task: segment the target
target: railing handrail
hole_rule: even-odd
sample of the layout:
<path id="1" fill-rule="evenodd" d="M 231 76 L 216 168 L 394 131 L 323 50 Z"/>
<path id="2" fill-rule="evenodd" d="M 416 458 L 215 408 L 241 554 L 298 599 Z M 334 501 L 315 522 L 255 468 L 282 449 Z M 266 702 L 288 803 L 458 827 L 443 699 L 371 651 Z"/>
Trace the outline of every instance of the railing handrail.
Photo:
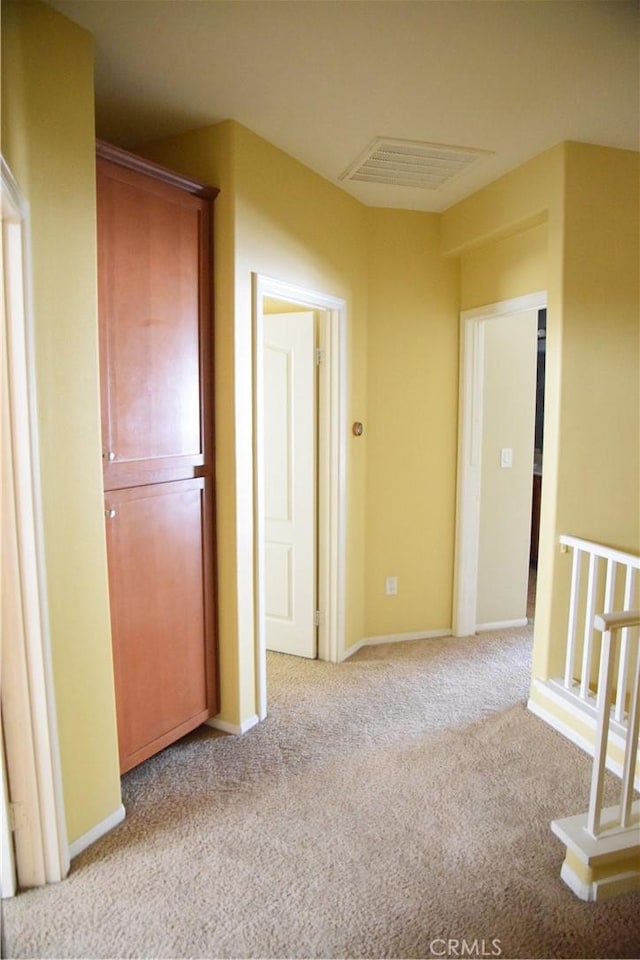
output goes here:
<path id="1" fill-rule="evenodd" d="M 594 624 L 595 628 L 602 632 L 630 627 L 640 626 L 640 610 L 626 610 L 624 611 L 616 611 L 608 613 L 597 614 L 594 619 Z"/>
<path id="2" fill-rule="evenodd" d="M 599 557 L 640 569 L 640 555 L 631 553 L 584 539 L 569 535 L 562 534 L 559 539 L 561 545 L 571 547 L 589 553 L 593 554 Z"/>

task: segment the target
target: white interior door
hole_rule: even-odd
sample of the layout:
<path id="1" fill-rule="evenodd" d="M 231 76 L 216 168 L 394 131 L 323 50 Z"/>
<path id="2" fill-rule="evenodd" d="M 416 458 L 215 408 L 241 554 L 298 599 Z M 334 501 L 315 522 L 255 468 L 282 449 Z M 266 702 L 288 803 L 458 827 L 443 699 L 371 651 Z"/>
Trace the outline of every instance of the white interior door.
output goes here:
<path id="1" fill-rule="evenodd" d="M 264 397 L 265 539 L 265 589 L 266 645 L 269 650 L 311 658 L 316 656 L 317 628 L 315 624 L 316 596 L 316 403 L 315 324 L 313 312 L 264 315 Z"/>

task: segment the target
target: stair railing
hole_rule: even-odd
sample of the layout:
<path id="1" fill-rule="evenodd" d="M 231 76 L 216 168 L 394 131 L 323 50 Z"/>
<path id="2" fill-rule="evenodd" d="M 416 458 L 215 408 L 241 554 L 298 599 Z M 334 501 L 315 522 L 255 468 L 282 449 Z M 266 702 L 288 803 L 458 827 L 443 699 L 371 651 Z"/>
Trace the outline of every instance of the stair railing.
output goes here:
<path id="1" fill-rule="evenodd" d="M 599 836 L 604 830 L 629 830 L 632 826 L 632 804 L 637 761 L 638 741 L 640 721 L 640 645 L 637 628 L 640 624 L 640 610 L 627 610 L 617 612 L 597 614 L 594 618 L 594 628 L 602 633 L 599 676 L 597 690 L 597 724 L 589 805 L 586 828 L 593 837 Z M 624 700 L 619 687 L 614 701 L 614 684 L 616 654 L 619 650 L 622 659 L 620 641 L 623 631 L 625 639 L 625 688 L 631 680 L 631 689 L 627 715 L 627 730 L 622 771 L 619 814 L 613 821 L 608 817 L 605 827 L 601 824 L 603 791 L 610 719 L 612 715 L 622 717 L 620 710 L 620 699 Z M 631 650 L 631 630 L 636 633 L 635 665 L 632 674 L 628 673 Z"/>
<path id="2" fill-rule="evenodd" d="M 588 708 L 595 710 L 599 701 L 593 692 L 597 668 L 597 631 L 595 620 L 597 610 L 611 611 L 617 610 L 631 611 L 640 605 L 639 575 L 640 557 L 626 552 L 568 535 L 562 535 L 560 539 L 561 549 L 572 552 L 572 564 L 567 642 L 563 677 L 560 682 L 565 691 L 578 699 Z M 626 706 L 630 682 L 629 670 L 630 626 L 621 627 L 617 665 L 616 695 L 613 718 L 617 724 L 625 726 Z"/>

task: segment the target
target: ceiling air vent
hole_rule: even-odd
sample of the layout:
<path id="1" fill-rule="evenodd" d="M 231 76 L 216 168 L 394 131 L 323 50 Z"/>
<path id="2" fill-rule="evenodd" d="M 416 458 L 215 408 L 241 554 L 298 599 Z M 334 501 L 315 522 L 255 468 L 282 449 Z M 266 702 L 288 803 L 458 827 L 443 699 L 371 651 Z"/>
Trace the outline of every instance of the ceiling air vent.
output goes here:
<path id="1" fill-rule="evenodd" d="M 414 187 L 435 190 L 469 168 L 478 159 L 492 155 L 491 151 L 406 140 L 377 137 L 359 158 L 340 176 L 340 180 L 364 182 Z"/>

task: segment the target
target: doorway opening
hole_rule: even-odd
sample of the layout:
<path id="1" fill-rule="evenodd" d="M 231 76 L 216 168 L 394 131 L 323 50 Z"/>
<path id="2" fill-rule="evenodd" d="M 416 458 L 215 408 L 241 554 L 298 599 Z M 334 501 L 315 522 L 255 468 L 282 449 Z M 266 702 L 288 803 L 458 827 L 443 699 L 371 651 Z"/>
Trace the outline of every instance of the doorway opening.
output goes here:
<path id="1" fill-rule="evenodd" d="M 461 338 L 457 512 L 454 581 L 453 633 L 457 636 L 467 636 L 475 633 L 479 626 L 478 598 L 479 594 L 481 508 L 483 503 L 483 466 L 483 433 L 486 395 L 485 372 L 485 338 L 488 321 L 513 319 L 517 322 L 519 316 L 538 312 L 546 308 L 546 290 L 529 295 L 462 312 L 460 316 Z M 495 451 L 500 460 L 495 463 L 500 469 L 512 467 L 509 446 Z M 522 545 L 524 572 L 526 578 L 530 545 L 530 527 L 525 517 L 527 543 Z M 481 623 L 487 629 L 527 623 L 527 615 L 518 620 Z M 530 448 L 525 456 L 530 456 L 533 466 L 533 453 Z M 532 475 L 527 474 L 527 484 L 532 484 Z M 527 497 L 531 492 L 531 485 L 525 487 Z"/>
<path id="2" fill-rule="evenodd" d="M 534 619 L 535 607 L 539 541 L 541 496 L 543 465 L 545 375 L 546 367 L 546 334 L 547 312 L 546 308 L 538 309 L 537 332 L 536 384 L 533 476 L 531 533 L 528 588 L 527 603 L 527 617 L 531 623 Z"/>
<path id="3" fill-rule="evenodd" d="M 312 313 L 319 340 L 318 350 L 320 362 L 317 368 L 317 441 L 314 445 L 317 459 L 316 516 L 313 521 L 317 566 L 313 576 L 316 600 L 314 614 L 317 631 L 317 655 L 319 659 L 340 662 L 344 649 L 345 518 L 346 486 L 346 438 L 345 421 L 346 399 L 346 303 L 342 299 L 285 282 L 253 274 L 253 342 L 254 362 L 253 381 L 254 415 L 255 599 L 255 651 L 257 712 L 261 721 L 267 714 L 267 551 L 268 541 L 266 501 L 268 459 L 265 455 L 268 431 L 266 422 L 265 383 L 269 376 L 265 361 L 265 320 L 276 311 L 281 315 Z"/>

